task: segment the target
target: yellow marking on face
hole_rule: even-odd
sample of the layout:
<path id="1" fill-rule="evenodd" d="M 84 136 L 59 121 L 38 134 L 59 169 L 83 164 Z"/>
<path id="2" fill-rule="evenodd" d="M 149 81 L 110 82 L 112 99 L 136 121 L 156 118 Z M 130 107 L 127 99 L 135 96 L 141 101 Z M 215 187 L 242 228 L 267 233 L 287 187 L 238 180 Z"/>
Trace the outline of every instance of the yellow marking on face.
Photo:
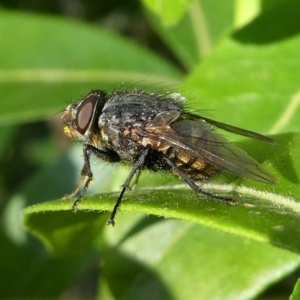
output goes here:
<path id="1" fill-rule="evenodd" d="M 64 130 L 64 134 L 69 137 L 72 138 L 73 136 L 71 130 L 69 126 L 65 126 L 63 130 Z"/>

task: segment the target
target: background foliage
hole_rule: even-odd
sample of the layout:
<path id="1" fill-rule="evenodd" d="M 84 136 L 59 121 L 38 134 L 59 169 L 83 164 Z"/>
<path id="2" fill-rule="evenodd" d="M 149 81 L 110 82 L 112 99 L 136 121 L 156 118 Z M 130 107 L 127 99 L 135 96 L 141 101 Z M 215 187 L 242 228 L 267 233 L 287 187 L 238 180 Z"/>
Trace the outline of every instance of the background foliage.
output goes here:
<path id="1" fill-rule="evenodd" d="M 299 299 L 299 236 L 299 147 L 300 59 L 300 5 L 297 0 L 281 1 L 221 1 L 216 0 L 182 1 L 79 1 L 2 1 L 0 5 L 0 127 L 0 197 L 1 201 L 0 298 L 129 299 L 263 299 Z M 70 212 L 70 202 L 60 200 L 61 196 L 71 191 L 77 181 L 82 161 L 81 146 L 71 144 L 62 133 L 61 112 L 70 101 L 76 101 L 94 88 L 111 90 L 121 87 L 178 90 L 191 100 L 188 105 L 222 122 L 271 135 L 279 144 L 273 146 L 235 136 L 229 136 L 278 178 L 278 185 L 268 185 L 223 174 L 203 186 L 209 191 L 233 195 L 239 202 L 234 206 L 215 202 L 196 195 L 178 180 L 167 174 L 143 174 L 137 190 L 126 194 L 114 229 L 104 225 L 128 170 L 94 162 L 93 167 L 96 181 L 80 206 L 77 215 Z"/>

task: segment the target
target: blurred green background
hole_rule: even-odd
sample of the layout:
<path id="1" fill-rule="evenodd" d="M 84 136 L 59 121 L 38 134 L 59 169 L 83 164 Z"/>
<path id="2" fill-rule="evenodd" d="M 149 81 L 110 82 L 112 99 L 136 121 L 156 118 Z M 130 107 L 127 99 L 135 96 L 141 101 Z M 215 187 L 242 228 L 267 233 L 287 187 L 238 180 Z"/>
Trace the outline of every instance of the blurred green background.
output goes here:
<path id="1" fill-rule="evenodd" d="M 1 214 L 0 253 L 0 299 L 288 299 L 300 299 L 297 283 L 300 262 L 299 215 L 299 148 L 300 58 L 300 6 L 298 1 L 217 0 L 179 1 L 118 0 L 110 1 L 81 0 L 40 1 L 0 1 L 0 194 Z M 93 160 L 94 183 L 88 194 L 101 193 L 96 196 L 87 196 L 76 215 L 70 212 L 71 202 L 58 200 L 75 187 L 82 164 L 82 146 L 72 143 L 63 133 L 62 112 L 69 103 L 79 100 L 92 89 L 112 90 L 136 88 L 158 91 L 181 91 L 189 100 L 189 106 L 221 121 L 272 136 L 280 144 L 275 147 L 237 137 L 229 137 L 236 141 L 279 179 L 279 184 L 271 186 L 222 175 L 206 187 L 218 192 L 233 193 L 245 206 L 230 207 L 197 197 L 175 178 L 167 174 L 157 175 L 143 174 L 137 191 L 127 193 L 117 219 L 117 227 L 111 228 L 104 224 L 129 169 L 112 166 Z"/>

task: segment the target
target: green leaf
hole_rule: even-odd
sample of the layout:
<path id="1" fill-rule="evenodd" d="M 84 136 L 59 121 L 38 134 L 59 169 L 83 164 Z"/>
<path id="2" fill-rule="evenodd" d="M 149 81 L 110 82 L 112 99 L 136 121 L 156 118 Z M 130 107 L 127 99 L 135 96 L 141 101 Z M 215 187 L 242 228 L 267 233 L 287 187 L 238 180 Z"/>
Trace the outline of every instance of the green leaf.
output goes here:
<path id="1" fill-rule="evenodd" d="M 58 210 L 54 213 L 44 214 L 43 215 L 39 214 L 30 220 L 30 223 L 27 222 L 26 226 L 32 233 L 40 238 L 48 248 L 60 255 L 77 254 L 81 253 L 85 250 L 90 247 L 101 230 L 106 221 L 103 217 L 104 216 L 96 211 L 92 211 L 87 214 L 82 213 L 74 214 L 70 213 L 69 209 L 66 211 L 56 209 Z M 55 206 L 54 211 L 56 207 L 61 207 L 61 200 L 60 203 L 52 204 L 50 205 Z M 49 203 L 44 203 L 43 207 L 49 207 Z M 41 223 L 43 228 L 41 233 Z M 69 204 L 67 208 L 70 208 Z M 54 218 L 56 222 L 53 222 Z"/>
<path id="2" fill-rule="evenodd" d="M 244 149 L 254 150 L 257 155 L 257 159 L 264 161 L 269 155 L 267 168 L 278 178 L 279 184 L 271 185 L 240 179 L 238 183 L 222 183 L 215 181 L 203 185 L 204 190 L 212 193 L 234 198 L 238 204 L 234 205 L 208 199 L 201 195 L 195 195 L 194 191 L 183 189 L 172 189 L 172 187 L 131 192 L 126 192 L 120 211 L 142 212 L 170 218 L 176 218 L 200 224 L 249 238 L 266 243 L 270 243 L 296 252 L 300 252 L 299 230 L 300 208 L 298 201 L 299 195 L 299 176 L 300 162 L 297 155 L 300 144 L 300 135 L 289 135 L 277 136 L 277 140 L 283 144 L 270 149 L 271 145 L 263 145 L 259 148 L 254 148 L 257 144 L 251 140 Z M 72 230 L 73 223 L 69 224 L 72 219 L 76 224 L 76 219 L 70 214 L 68 219 L 64 214 L 59 218 L 62 222 L 53 224 L 47 220 L 49 215 L 53 218 L 64 211 L 69 211 L 72 204 L 66 201 L 60 200 L 38 204 L 25 209 L 25 226 L 33 233 L 42 239 L 50 248 L 55 249 L 71 248 L 68 239 L 73 240 L 72 235 L 78 236 L 77 230 Z M 85 197 L 78 207 L 80 218 L 80 222 L 88 226 L 88 222 L 93 220 L 92 215 L 83 211 L 111 211 L 119 193 L 110 193 Z M 62 228 L 63 233 L 59 236 L 57 227 Z M 51 230 L 55 232 L 54 236 L 50 234 Z M 289 167 L 289 174 L 284 172 Z M 68 226 L 68 230 L 64 230 L 64 226 Z"/>
<path id="3" fill-rule="evenodd" d="M 300 26 L 299 22 L 294 22 L 299 18 L 300 12 L 299 14 L 300 5 L 299 1 L 292 0 L 284 1 L 277 0 L 270 2 L 266 6 L 262 14 L 256 18 L 251 22 L 243 28 L 242 28 L 235 33 L 234 36 L 241 41 L 247 43 L 262 44 L 266 44 L 274 42 L 278 42 L 283 39 L 289 38 L 299 34 L 300 32 Z M 279 25 L 278 19 L 283 19 L 287 21 Z M 267 23 L 269 29 L 265 30 L 260 30 L 265 27 Z"/>
<path id="4" fill-rule="evenodd" d="M 6 34 L 0 36 L 1 51 L 0 56 L 0 98 L 5 100 L 0 102 L 0 110 L 1 124 L 15 123 L 43 118 L 62 110 L 67 102 L 74 97 L 76 99 L 89 92 L 92 88 L 103 89 L 115 87 L 122 82 L 126 83 L 124 87 L 131 87 L 135 81 L 135 86 L 145 87 L 151 85 L 157 86 L 179 85 L 181 74 L 177 69 L 152 53 L 140 47 L 134 43 L 99 27 L 84 24 L 79 21 L 21 13 L 16 13 L 0 10 L 0 31 Z"/>
<path id="5" fill-rule="evenodd" d="M 161 19 L 150 11 L 148 9 L 147 14 L 148 18 L 151 24 L 158 34 L 184 67 L 188 70 L 194 69 L 199 63 L 199 62 L 213 51 L 214 47 L 224 35 L 232 26 L 233 22 L 233 13 L 234 1 L 221 2 L 217 0 L 205 1 L 198 0 L 191 3 L 188 8 L 182 19 L 171 27 L 166 27 Z M 214 9 L 218 6 L 218 10 Z"/>
<path id="6" fill-rule="evenodd" d="M 0 261 L 1 271 L 3 275 L 0 282 L 0 291 L 1 299 L 58 299 L 66 290 L 70 285 L 79 280 L 83 273 L 87 271 L 98 257 L 94 251 L 89 251 L 76 255 L 73 253 L 67 257 L 54 257 L 41 246 L 28 237 L 27 244 L 21 245 L 16 245 L 2 232 L 0 235 L 1 246 L 0 251 Z M 51 222 L 55 222 L 52 218 Z"/>
<path id="7" fill-rule="evenodd" d="M 300 34 L 290 37 L 289 25 L 284 25 L 282 30 L 287 34 L 286 39 L 280 39 L 272 43 L 258 44 L 249 36 L 248 43 L 245 43 L 247 31 L 233 34 L 232 38 L 224 39 L 214 53 L 200 65 L 189 77 L 183 85 L 184 91 L 193 91 L 193 96 L 199 94 L 198 98 L 202 99 L 202 109 L 213 111 L 213 116 L 219 121 L 261 132 L 267 132 L 271 133 L 299 131 L 299 112 L 300 94 L 299 90 L 300 74 L 299 50 L 300 44 Z M 259 22 L 260 18 L 268 17 L 262 16 L 252 22 L 261 26 L 254 26 L 256 31 L 264 32 L 263 21 Z M 296 10 L 300 18 L 300 10 Z M 271 29 L 273 23 L 269 23 Z M 293 21 L 287 20 L 288 24 Z"/>
<path id="8" fill-rule="evenodd" d="M 172 1 L 164 0 L 142 0 L 145 6 L 152 10 L 155 13 L 160 16 L 160 17 L 162 21 L 165 26 L 171 26 L 177 23 L 186 11 L 188 6 L 192 1 L 193 0 L 176 0 Z"/>
<path id="9" fill-rule="evenodd" d="M 287 275 L 299 266 L 299 256 L 272 246 L 274 245 L 299 253 L 299 164 L 298 153 L 300 138 L 298 133 L 291 133 L 273 136 L 279 143 L 276 147 L 253 141 L 241 141 L 239 145 L 264 165 L 280 181 L 274 186 L 223 175 L 203 185 L 206 191 L 232 197 L 238 202 L 234 205 L 212 201 L 194 193 L 183 186 L 161 186 L 161 177 L 155 187 L 126 193 L 116 220 L 116 228 L 103 226 L 109 215 L 101 211 L 111 211 L 119 193 L 107 193 L 84 198 L 76 215 L 70 213 L 71 201 L 57 200 L 29 207 L 24 211 L 24 222 L 27 228 L 57 254 L 68 254 L 98 245 L 105 261 L 103 276 L 106 284 L 106 295 L 117 298 L 144 298 L 145 294 L 166 298 L 192 298 L 201 295 L 206 299 L 228 299 L 253 298 L 273 282 Z M 297 25 L 291 26 L 293 19 L 299 19 L 299 10 L 291 11 L 293 18 L 286 18 L 279 28 L 278 21 L 281 15 L 287 15 L 282 5 L 280 9 L 275 6 L 267 10 L 249 24 L 223 40 L 205 61 L 194 72 L 183 87 L 183 94 L 189 98 L 188 106 L 202 111 L 205 116 L 214 116 L 218 120 L 259 132 L 299 132 L 299 53 L 300 39 Z M 93 80 L 78 84 L 71 82 L 68 86 L 63 82 L 61 90 L 50 89 L 45 92 L 49 82 L 44 86 L 43 93 L 22 93 L 18 98 L 24 95 L 41 99 L 56 94 L 72 97 L 93 84 Z M 133 211 L 180 220 L 162 220 L 152 217 L 145 219 Z M 179 72 L 171 66 L 166 73 L 167 78 L 180 78 Z M 17 94 L 19 86 L 5 85 L 4 91 Z M 198 61 L 198 48 L 193 48 L 190 61 Z M 88 59 L 78 55 L 70 62 L 81 65 L 76 59 Z M 96 50 L 91 50 L 91 56 L 96 62 Z M 106 76 L 105 83 L 115 83 Z M 192 33 L 190 29 L 184 32 L 187 37 Z M 42 193 L 36 193 L 34 197 L 43 197 Z M 72 40 L 70 45 L 74 46 L 77 42 Z M 82 50 L 82 46 L 78 41 L 78 49 Z M 63 59 L 69 59 L 63 51 Z M 58 65 L 64 63 L 57 58 Z M 123 67 L 123 60 L 119 62 Z"/>
<path id="10" fill-rule="evenodd" d="M 299 256 L 270 246 L 237 237 L 190 223 L 173 220 L 164 220 L 152 217 L 139 219 L 140 222 L 131 223 L 132 219 L 137 219 L 133 214 L 128 215 L 122 214 L 119 221 L 124 225 L 105 231 L 106 246 L 102 248 L 102 254 L 105 261 L 102 274 L 115 299 L 199 299 L 199 295 L 204 299 L 251 299 L 263 290 L 273 282 L 283 277 L 299 266 L 300 261 Z"/>
<path id="11" fill-rule="evenodd" d="M 73 248 L 62 249 L 55 253 L 64 255 L 59 257 L 48 251 L 42 243 L 25 232 L 21 216 L 23 208 L 30 204 L 56 198 L 64 194 L 73 188 L 74 183 L 72 179 L 76 180 L 76 172 L 70 162 L 71 155 L 59 158 L 55 165 L 46 164 L 33 176 L 25 178 L 22 184 L 18 182 L 18 189 L 14 191 L 14 195 L 6 200 L 5 206 L 2 212 L 2 233 L 0 237 L 1 248 L 0 253 L 0 268 L 5 276 L 1 279 L 0 290 L 0 299 L 44 299 L 48 298 L 57 299 L 68 289 L 82 278 L 83 274 L 88 273 L 91 268 L 95 268 L 95 263 L 99 258 L 99 253 L 94 249 L 83 252 L 82 243 L 84 243 L 84 250 L 94 242 L 94 236 L 98 234 L 97 229 L 90 230 L 89 225 L 79 241 L 75 235 L 73 242 Z M 78 223 L 71 227 L 73 231 L 84 230 L 84 222 L 80 222 L 79 218 L 68 220 L 69 213 L 65 219 L 70 225 L 74 220 Z M 44 221 L 49 223 L 60 224 L 60 216 L 46 215 Z M 101 230 L 101 220 L 94 220 L 91 216 L 88 225 L 94 224 Z M 27 142 L 26 147 L 30 148 L 30 154 L 34 156 L 33 152 L 38 147 Z M 65 226 L 66 240 L 70 246 L 72 242 L 67 234 L 69 226 Z M 10 149 L 15 143 L 5 145 Z M 3 171 L 3 176 L 7 176 L 7 171 Z M 50 233 L 58 238 L 54 231 Z M 80 157 L 81 153 L 77 152 L 76 156 Z M 13 168 L 13 173 L 17 169 Z"/>
<path id="12" fill-rule="evenodd" d="M 294 288 L 292 295 L 291 294 L 290 300 L 296 300 L 300 299 L 300 281 L 299 278 Z"/>
<path id="13" fill-rule="evenodd" d="M 246 24 L 254 18 L 260 13 L 261 5 L 261 0 L 246 1 L 240 0 L 236 0 L 235 3 L 235 27 L 241 27 Z"/>

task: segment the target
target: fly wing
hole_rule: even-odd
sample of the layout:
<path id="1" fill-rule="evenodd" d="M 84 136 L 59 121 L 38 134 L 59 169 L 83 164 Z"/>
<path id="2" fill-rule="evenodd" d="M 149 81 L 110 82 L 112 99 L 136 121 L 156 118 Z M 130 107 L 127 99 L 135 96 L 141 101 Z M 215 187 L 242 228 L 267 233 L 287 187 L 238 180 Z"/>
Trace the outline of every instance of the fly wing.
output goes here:
<path id="1" fill-rule="evenodd" d="M 277 144 L 277 142 L 272 139 L 265 136 L 252 131 L 247 130 L 223 123 L 204 117 L 194 114 L 187 113 L 186 115 L 190 118 L 201 121 L 202 120 L 206 121 L 206 122 L 226 131 L 236 134 L 256 139 L 273 144 Z"/>
<path id="2" fill-rule="evenodd" d="M 160 141 L 173 147 L 191 154 L 192 156 L 197 157 L 219 168 L 235 174 L 239 176 L 248 178 L 254 180 L 269 183 L 275 183 L 276 179 L 256 161 L 245 152 L 228 141 L 224 137 L 213 131 L 213 127 L 204 120 L 195 121 L 193 120 L 180 120 L 170 125 L 169 130 L 156 130 L 159 134 L 155 133 L 152 130 L 146 134 L 154 140 Z"/>

